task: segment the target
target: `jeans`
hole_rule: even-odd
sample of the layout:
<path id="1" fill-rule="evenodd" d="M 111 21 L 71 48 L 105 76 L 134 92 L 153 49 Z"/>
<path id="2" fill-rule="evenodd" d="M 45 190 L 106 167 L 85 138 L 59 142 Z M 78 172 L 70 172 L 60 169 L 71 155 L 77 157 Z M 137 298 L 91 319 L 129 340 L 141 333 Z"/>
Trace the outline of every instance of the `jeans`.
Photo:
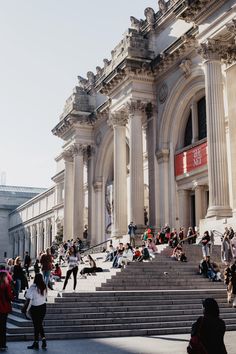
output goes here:
<path id="1" fill-rule="evenodd" d="M 30 311 L 34 327 L 34 340 L 37 341 L 39 340 L 39 333 L 42 339 L 45 335 L 43 325 L 43 321 L 46 314 L 46 304 L 42 304 L 44 305 L 36 306 L 31 306 Z"/>
<path id="2" fill-rule="evenodd" d="M 51 272 L 50 270 L 48 271 L 43 271 L 43 278 L 46 285 L 47 287 L 48 285 Z"/>
<path id="3" fill-rule="evenodd" d="M 8 314 L 6 313 L 0 313 L 0 348 L 2 348 L 6 347 L 6 328 L 7 318 Z"/>
<path id="4" fill-rule="evenodd" d="M 77 266 L 73 268 L 68 270 L 66 274 L 66 278 L 63 286 L 63 290 L 65 290 L 66 287 L 71 274 L 73 273 L 74 282 L 74 286 L 73 289 L 75 290 L 77 284 L 77 280 L 78 266 Z"/>

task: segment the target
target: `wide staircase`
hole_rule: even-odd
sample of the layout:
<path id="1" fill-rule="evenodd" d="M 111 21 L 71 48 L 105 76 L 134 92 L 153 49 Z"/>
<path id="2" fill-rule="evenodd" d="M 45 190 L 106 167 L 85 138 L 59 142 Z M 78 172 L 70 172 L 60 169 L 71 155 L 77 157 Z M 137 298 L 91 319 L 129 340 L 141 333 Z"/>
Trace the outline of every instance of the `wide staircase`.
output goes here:
<path id="1" fill-rule="evenodd" d="M 47 304 L 47 314 L 44 324 L 48 339 L 58 339 L 104 337 L 156 335 L 184 333 L 189 333 L 193 322 L 202 314 L 201 300 L 207 297 L 214 297 L 219 303 L 221 316 L 226 322 L 227 330 L 236 330 L 236 310 L 227 304 L 225 285 L 221 282 L 212 282 L 197 274 L 197 268 L 201 255 L 201 247 L 194 245 L 183 245 L 189 262 L 183 263 L 172 260 L 170 256 L 172 249 L 166 248 L 151 261 L 141 263 L 133 262 L 102 284 L 94 292 L 64 293 Z M 22 304 L 14 304 L 13 312 L 9 317 L 7 333 L 9 340 L 25 340 L 32 339 L 33 335 L 32 323 L 23 317 L 20 311 Z M 211 258 L 217 262 L 220 258 L 220 247 L 214 246 Z"/>

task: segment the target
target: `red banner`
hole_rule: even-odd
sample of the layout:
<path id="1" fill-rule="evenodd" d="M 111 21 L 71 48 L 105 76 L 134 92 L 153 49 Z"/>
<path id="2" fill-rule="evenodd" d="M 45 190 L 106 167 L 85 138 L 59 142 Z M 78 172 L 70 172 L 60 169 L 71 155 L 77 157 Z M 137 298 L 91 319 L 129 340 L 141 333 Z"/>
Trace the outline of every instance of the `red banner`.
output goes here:
<path id="1" fill-rule="evenodd" d="M 207 142 L 204 143 L 196 146 L 195 147 L 180 153 L 175 156 L 175 175 L 177 176 L 185 174 L 190 172 L 203 166 L 207 164 Z"/>

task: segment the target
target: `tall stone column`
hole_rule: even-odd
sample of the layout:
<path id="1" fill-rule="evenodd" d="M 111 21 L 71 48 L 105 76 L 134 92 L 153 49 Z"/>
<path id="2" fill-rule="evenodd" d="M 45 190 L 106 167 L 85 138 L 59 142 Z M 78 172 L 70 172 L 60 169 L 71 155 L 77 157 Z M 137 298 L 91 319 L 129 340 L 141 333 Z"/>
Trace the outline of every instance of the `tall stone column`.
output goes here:
<path id="1" fill-rule="evenodd" d="M 179 210 L 179 223 L 180 227 L 184 227 L 186 233 L 190 224 L 190 198 L 189 191 L 187 190 L 180 190 L 182 189 L 178 190 L 178 194 Z"/>
<path id="2" fill-rule="evenodd" d="M 114 135 L 114 221 L 112 235 L 118 237 L 127 234 L 127 173 L 126 150 L 126 129 L 127 117 L 124 112 L 118 112 L 110 115 L 110 120 L 113 127 Z"/>
<path id="3" fill-rule="evenodd" d="M 17 257 L 19 254 L 19 236 L 18 232 L 15 232 L 14 237 L 14 257 Z"/>
<path id="4" fill-rule="evenodd" d="M 94 155 L 95 151 L 94 147 L 90 146 L 88 146 L 87 153 L 87 169 L 88 177 L 87 175 L 88 187 L 88 237 L 87 241 L 91 242 L 94 238 L 96 231 L 95 227 L 94 226 L 94 220 L 96 216 L 94 206 L 94 191 L 93 186 L 94 166 Z"/>
<path id="5" fill-rule="evenodd" d="M 31 247 L 30 240 L 30 231 L 28 226 L 25 230 L 25 252 L 28 252 L 30 255 L 30 245 Z"/>
<path id="6" fill-rule="evenodd" d="M 37 246 L 36 255 L 37 257 L 42 250 L 41 247 L 41 236 L 40 229 L 40 225 L 38 222 L 35 226 L 36 230 L 37 242 Z"/>
<path id="7" fill-rule="evenodd" d="M 102 177 L 101 180 L 99 180 L 95 181 L 93 185 L 95 194 L 95 201 L 96 219 L 95 223 L 96 231 L 95 237 L 93 241 L 93 244 L 97 244 L 104 241 L 104 230 L 103 226 L 105 223 L 104 199 L 104 193 Z"/>
<path id="8" fill-rule="evenodd" d="M 207 214 L 207 217 L 228 217 L 232 215 L 232 213 L 229 202 L 228 171 L 225 126 L 225 118 L 223 96 L 223 87 L 220 54 L 220 44 L 209 41 L 201 45 L 201 53 L 204 59 L 206 95 L 207 130 L 208 152 L 208 169 L 209 191 L 209 206 Z"/>
<path id="9" fill-rule="evenodd" d="M 72 227 L 73 225 L 73 157 L 72 152 L 71 150 L 67 150 L 63 152 L 63 156 L 65 163 L 65 167 L 64 188 L 64 222 L 63 237 L 63 241 L 67 241 L 68 239 L 72 239 L 73 235 Z"/>
<path id="10" fill-rule="evenodd" d="M 204 186 L 201 186 L 199 185 L 195 187 L 195 212 L 196 226 L 199 227 L 200 220 L 204 217 L 204 213 L 203 198 Z"/>
<path id="11" fill-rule="evenodd" d="M 24 232 L 25 231 L 21 230 L 19 232 L 19 255 L 22 259 L 24 255 Z"/>
<path id="12" fill-rule="evenodd" d="M 86 152 L 87 146 L 82 145 L 76 143 L 74 151 L 74 184 L 73 207 L 73 237 L 74 241 L 78 237 L 82 238 L 84 227 L 84 153 Z"/>
<path id="13" fill-rule="evenodd" d="M 169 186 L 169 177 L 170 173 L 169 168 L 169 157 L 170 153 L 169 149 L 162 149 L 158 151 L 157 151 L 156 155 L 159 166 L 160 179 L 159 188 L 159 198 L 160 212 L 161 218 L 160 216 L 161 226 L 162 226 L 166 224 L 170 224 L 169 203 L 169 193 L 170 195 Z"/>
<path id="14" fill-rule="evenodd" d="M 37 255 L 36 253 L 37 247 L 37 242 L 36 229 L 34 225 L 32 226 L 30 226 L 30 234 L 31 242 L 30 253 L 30 257 L 33 259 L 35 259 Z"/>
<path id="15" fill-rule="evenodd" d="M 156 190 L 157 186 L 155 180 L 156 176 L 155 175 L 155 142 L 154 144 L 155 138 L 155 119 L 157 122 L 157 109 L 152 104 L 148 104 L 146 108 L 147 121 L 146 134 L 146 139 L 148 158 L 148 173 L 149 195 L 149 225 L 154 226 L 152 227 L 157 227 L 157 220 L 156 203 L 155 198 L 156 200 Z"/>
<path id="16" fill-rule="evenodd" d="M 138 101 L 132 101 L 128 104 L 129 116 L 130 140 L 130 219 L 135 223 L 140 226 L 144 226 L 144 190 L 143 157 L 143 147 L 142 124 L 142 120 L 144 113 L 145 105 L 141 101 L 137 100 Z"/>

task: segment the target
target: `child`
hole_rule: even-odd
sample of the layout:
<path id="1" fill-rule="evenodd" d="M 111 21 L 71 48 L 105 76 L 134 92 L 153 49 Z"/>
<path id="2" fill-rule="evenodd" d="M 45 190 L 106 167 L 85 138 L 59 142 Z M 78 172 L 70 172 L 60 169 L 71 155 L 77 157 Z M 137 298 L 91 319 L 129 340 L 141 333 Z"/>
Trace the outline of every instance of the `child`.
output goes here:
<path id="1" fill-rule="evenodd" d="M 134 257 L 133 255 L 133 260 L 137 260 L 140 256 L 141 258 L 141 251 L 140 251 L 138 246 L 135 247 Z"/>

